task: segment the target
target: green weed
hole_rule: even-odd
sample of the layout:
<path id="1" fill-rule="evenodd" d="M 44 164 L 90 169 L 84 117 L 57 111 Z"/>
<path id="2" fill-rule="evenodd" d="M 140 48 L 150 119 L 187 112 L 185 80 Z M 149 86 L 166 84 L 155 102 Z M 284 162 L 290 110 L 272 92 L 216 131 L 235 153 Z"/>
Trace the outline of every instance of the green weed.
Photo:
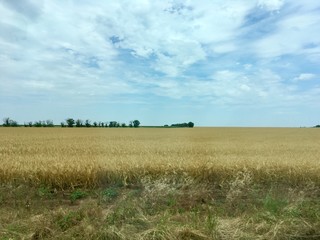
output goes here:
<path id="1" fill-rule="evenodd" d="M 64 215 L 59 216 L 57 220 L 57 223 L 59 227 L 60 227 L 62 231 L 66 231 L 69 228 L 78 224 L 83 218 L 83 214 L 80 212 L 76 212 L 72 211 Z"/>
<path id="2" fill-rule="evenodd" d="M 88 194 L 85 192 L 81 190 L 78 189 L 76 190 L 75 191 L 71 193 L 70 198 L 71 198 L 71 202 L 75 202 L 76 200 L 81 199 L 87 196 Z"/>
<path id="3" fill-rule="evenodd" d="M 108 201 L 110 201 L 116 198 L 116 196 L 117 198 L 119 194 L 119 190 L 118 189 L 114 187 L 109 187 L 111 188 L 108 188 L 102 192 L 102 194 L 103 200 Z"/>
<path id="4" fill-rule="evenodd" d="M 49 187 L 45 186 L 40 186 L 38 189 L 37 193 L 39 197 L 40 196 L 41 197 L 52 198 L 53 194 L 53 192 Z"/>
<path id="5" fill-rule="evenodd" d="M 272 196 L 268 194 L 264 200 L 263 199 L 263 203 L 264 209 L 271 213 L 275 215 L 279 214 L 284 208 L 285 207 L 288 205 L 288 201 L 287 200 L 273 197 Z"/>

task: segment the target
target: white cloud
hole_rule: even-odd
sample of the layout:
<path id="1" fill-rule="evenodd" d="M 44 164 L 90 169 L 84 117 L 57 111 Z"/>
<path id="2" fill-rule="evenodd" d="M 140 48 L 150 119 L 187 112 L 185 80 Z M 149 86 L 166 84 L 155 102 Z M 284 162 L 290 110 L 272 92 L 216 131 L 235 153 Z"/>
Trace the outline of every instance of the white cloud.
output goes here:
<path id="1" fill-rule="evenodd" d="M 33 59 L 36 65 L 39 61 L 49 62 L 66 61 L 73 65 L 83 62 L 92 57 L 96 58 L 99 65 L 106 67 L 114 62 L 112 58 L 117 57 L 118 52 L 116 48 L 127 49 L 137 57 L 147 58 L 154 57 L 156 61 L 151 65 L 155 70 L 170 76 L 179 76 L 191 65 L 199 61 L 205 60 L 208 54 L 206 49 L 213 49 L 215 53 L 233 52 L 237 47 L 230 41 L 236 37 L 236 29 L 241 25 L 241 20 L 254 3 L 242 3 L 227 1 L 222 4 L 218 2 L 206 1 L 200 3 L 190 2 L 183 2 L 143 1 L 137 2 L 127 1 L 123 3 L 105 3 L 87 4 L 83 2 L 68 2 L 62 5 L 56 2 L 44 1 L 39 8 L 29 7 L 30 11 L 24 10 L 20 15 L 18 4 L 10 4 L 11 10 L 3 9 L 6 20 L 16 25 L 27 37 L 26 41 L 18 41 L 17 46 L 21 47 L 19 52 L 24 52 L 24 61 Z M 28 16 L 37 10 L 37 18 L 24 21 L 23 17 Z M 120 40 L 113 47 L 109 38 L 116 37 Z M 35 3 L 30 2 L 30 6 L 36 6 Z M 211 47 L 205 49 L 203 45 Z M 18 12 L 18 18 L 14 11 Z M 65 53 L 60 52 L 65 49 Z"/>
<path id="2" fill-rule="evenodd" d="M 280 10 L 280 9 L 284 4 L 284 0 L 259 0 L 258 2 L 258 6 L 265 8 L 270 11 L 276 11 Z"/>
<path id="3" fill-rule="evenodd" d="M 212 47 L 213 52 L 218 53 L 226 53 L 235 51 L 237 48 L 237 46 L 233 43 L 224 43 L 220 44 L 214 44 Z"/>
<path id="4" fill-rule="evenodd" d="M 293 79 L 296 80 L 301 81 L 305 81 L 310 80 L 316 77 L 316 75 L 311 73 L 301 73 L 300 75 Z"/>
<path id="5" fill-rule="evenodd" d="M 296 100 L 300 100 L 309 93 L 300 94 L 296 92 L 296 89 L 291 86 L 287 86 L 279 75 L 268 69 L 257 69 L 257 70 L 247 73 L 240 71 L 222 70 L 214 72 L 208 79 L 204 80 L 192 79 L 188 78 L 183 81 L 177 82 L 172 80 L 164 81 L 159 81 L 155 83 L 154 93 L 161 96 L 165 96 L 173 98 L 180 98 L 187 97 L 203 103 L 209 102 L 223 106 L 234 105 L 269 105 L 267 106 L 288 105 L 295 104 Z"/>
<path id="6" fill-rule="evenodd" d="M 136 2 L 127 2 L 127 6 L 126 11 L 111 11 L 99 18 L 101 23 L 100 28 L 103 29 L 104 34 L 111 36 L 113 34 L 122 40 L 117 45 L 118 47 L 131 50 L 138 56 L 147 58 L 153 55 L 156 59 L 156 64 L 153 65 L 156 70 L 172 76 L 176 76 L 182 73 L 189 66 L 201 60 L 205 60 L 208 53 L 205 49 L 211 49 L 216 53 L 231 52 L 237 48 L 231 41 L 237 36 L 237 28 L 241 25 L 241 21 L 248 11 L 254 4 L 245 2 L 237 2 L 225 1 L 224 3 L 208 1 L 198 2 L 174 2 L 152 1 L 137 7 Z M 204 44 L 207 48 L 203 48 Z"/>
<path id="7" fill-rule="evenodd" d="M 320 36 L 320 15 L 315 11 L 309 11 L 305 12 L 294 12 L 286 16 L 277 23 L 276 27 L 272 33 L 260 39 L 253 44 L 255 52 L 262 57 L 266 57 L 270 58 L 284 55 L 288 54 L 297 55 L 315 53 L 319 54 Z M 308 48 L 308 45 L 312 45 L 312 48 Z"/>
<path id="8" fill-rule="evenodd" d="M 164 55 L 166 54 L 162 53 L 167 51 L 161 51 L 159 50 L 155 51 L 158 57 L 155 65 L 154 66 L 155 69 L 167 74 L 169 76 L 177 76 L 182 73 L 184 69 L 185 69 L 190 65 L 199 61 L 205 59 L 206 55 L 200 44 L 198 42 L 187 40 L 183 40 L 173 39 L 175 40 L 166 41 L 165 40 L 163 44 L 167 46 L 163 48 L 168 51 L 169 55 Z"/>

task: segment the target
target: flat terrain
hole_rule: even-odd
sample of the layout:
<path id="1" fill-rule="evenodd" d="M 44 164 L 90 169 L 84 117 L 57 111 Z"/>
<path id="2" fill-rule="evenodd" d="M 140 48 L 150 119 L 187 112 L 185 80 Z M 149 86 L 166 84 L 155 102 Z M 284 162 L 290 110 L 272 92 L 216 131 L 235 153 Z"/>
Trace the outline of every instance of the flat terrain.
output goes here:
<path id="1" fill-rule="evenodd" d="M 195 128 L 191 129 L 141 128 L 136 129 L 66 128 L 0 128 L 0 179 L 1 183 L 0 196 L 0 239 L 64 239 L 68 238 L 83 239 L 320 239 L 320 129 L 294 128 Z"/>
<path id="2" fill-rule="evenodd" d="M 189 175 L 202 181 L 222 181 L 228 178 L 233 178 L 238 171 L 246 170 L 253 174 L 255 181 L 289 181 L 293 184 L 310 180 L 320 183 L 320 133 L 319 129 L 247 128 L 210 128 L 176 129 L 104 129 L 28 128 L 0 128 L 0 157 L 2 162 L 0 170 L 0 182 L 20 181 L 35 184 L 47 184 L 62 188 L 73 186 L 89 187 L 98 185 L 102 182 L 123 181 L 138 181 L 142 176 L 175 175 Z"/>

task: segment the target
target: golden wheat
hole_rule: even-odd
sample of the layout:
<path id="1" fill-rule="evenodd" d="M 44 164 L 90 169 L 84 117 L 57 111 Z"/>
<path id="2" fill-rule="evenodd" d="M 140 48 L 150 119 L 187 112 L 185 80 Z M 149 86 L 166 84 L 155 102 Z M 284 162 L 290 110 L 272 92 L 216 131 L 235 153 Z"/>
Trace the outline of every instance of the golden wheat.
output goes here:
<path id="1" fill-rule="evenodd" d="M 103 183 L 119 181 L 126 183 L 134 182 L 145 176 L 149 177 L 172 176 L 187 176 L 200 181 L 222 182 L 234 177 L 239 172 L 249 172 L 255 182 L 281 182 L 291 184 L 297 184 L 310 181 L 320 184 L 320 132 L 316 129 L 280 128 L 215 128 L 169 129 L 144 128 L 134 129 L 104 129 L 22 128 L 0 128 L 0 182 L 5 183 L 28 183 L 37 185 L 46 184 L 57 186 L 62 188 L 79 186 L 86 187 L 93 187 Z"/>

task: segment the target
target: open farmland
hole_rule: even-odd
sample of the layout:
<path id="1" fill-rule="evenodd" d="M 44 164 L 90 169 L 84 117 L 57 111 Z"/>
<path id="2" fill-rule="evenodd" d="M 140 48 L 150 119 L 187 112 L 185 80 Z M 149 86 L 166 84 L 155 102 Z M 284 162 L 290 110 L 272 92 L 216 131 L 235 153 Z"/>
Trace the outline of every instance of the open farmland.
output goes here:
<path id="1" fill-rule="evenodd" d="M 296 129 L 222 128 L 170 129 L 57 129 L 1 128 L 0 151 L 1 162 L 0 176 L 1 182 L 19 181 L 37 185 L 46 184 L 61 188 L 66 188 L 75 186 L 92 187 L 104 183 L 119 181 L 137 182 L 143 176 L 157 177 L 167 175 L 184 176 L 188 175 L 198 180 L 214 182 L 232 179 L 237 172 L 245 170 L 253 174 L 254 181 L 261 182 L 286 182 L 293 185 L 311 180 L 320 184 L 320 132 L 316 129 Z"/>
<path id="2" fill-rule="evenodd" d="M 169 129 L 146 128 L 132 129 L 13 128 L 0 128 L 0 178 L 1 182 L 0 203 L 0 239 L 44 238 L 53 239 L 73 238 L 96 239 L 320 239 L 320 133 L 318 129 L 292 128 L 215 128 Z"/>

